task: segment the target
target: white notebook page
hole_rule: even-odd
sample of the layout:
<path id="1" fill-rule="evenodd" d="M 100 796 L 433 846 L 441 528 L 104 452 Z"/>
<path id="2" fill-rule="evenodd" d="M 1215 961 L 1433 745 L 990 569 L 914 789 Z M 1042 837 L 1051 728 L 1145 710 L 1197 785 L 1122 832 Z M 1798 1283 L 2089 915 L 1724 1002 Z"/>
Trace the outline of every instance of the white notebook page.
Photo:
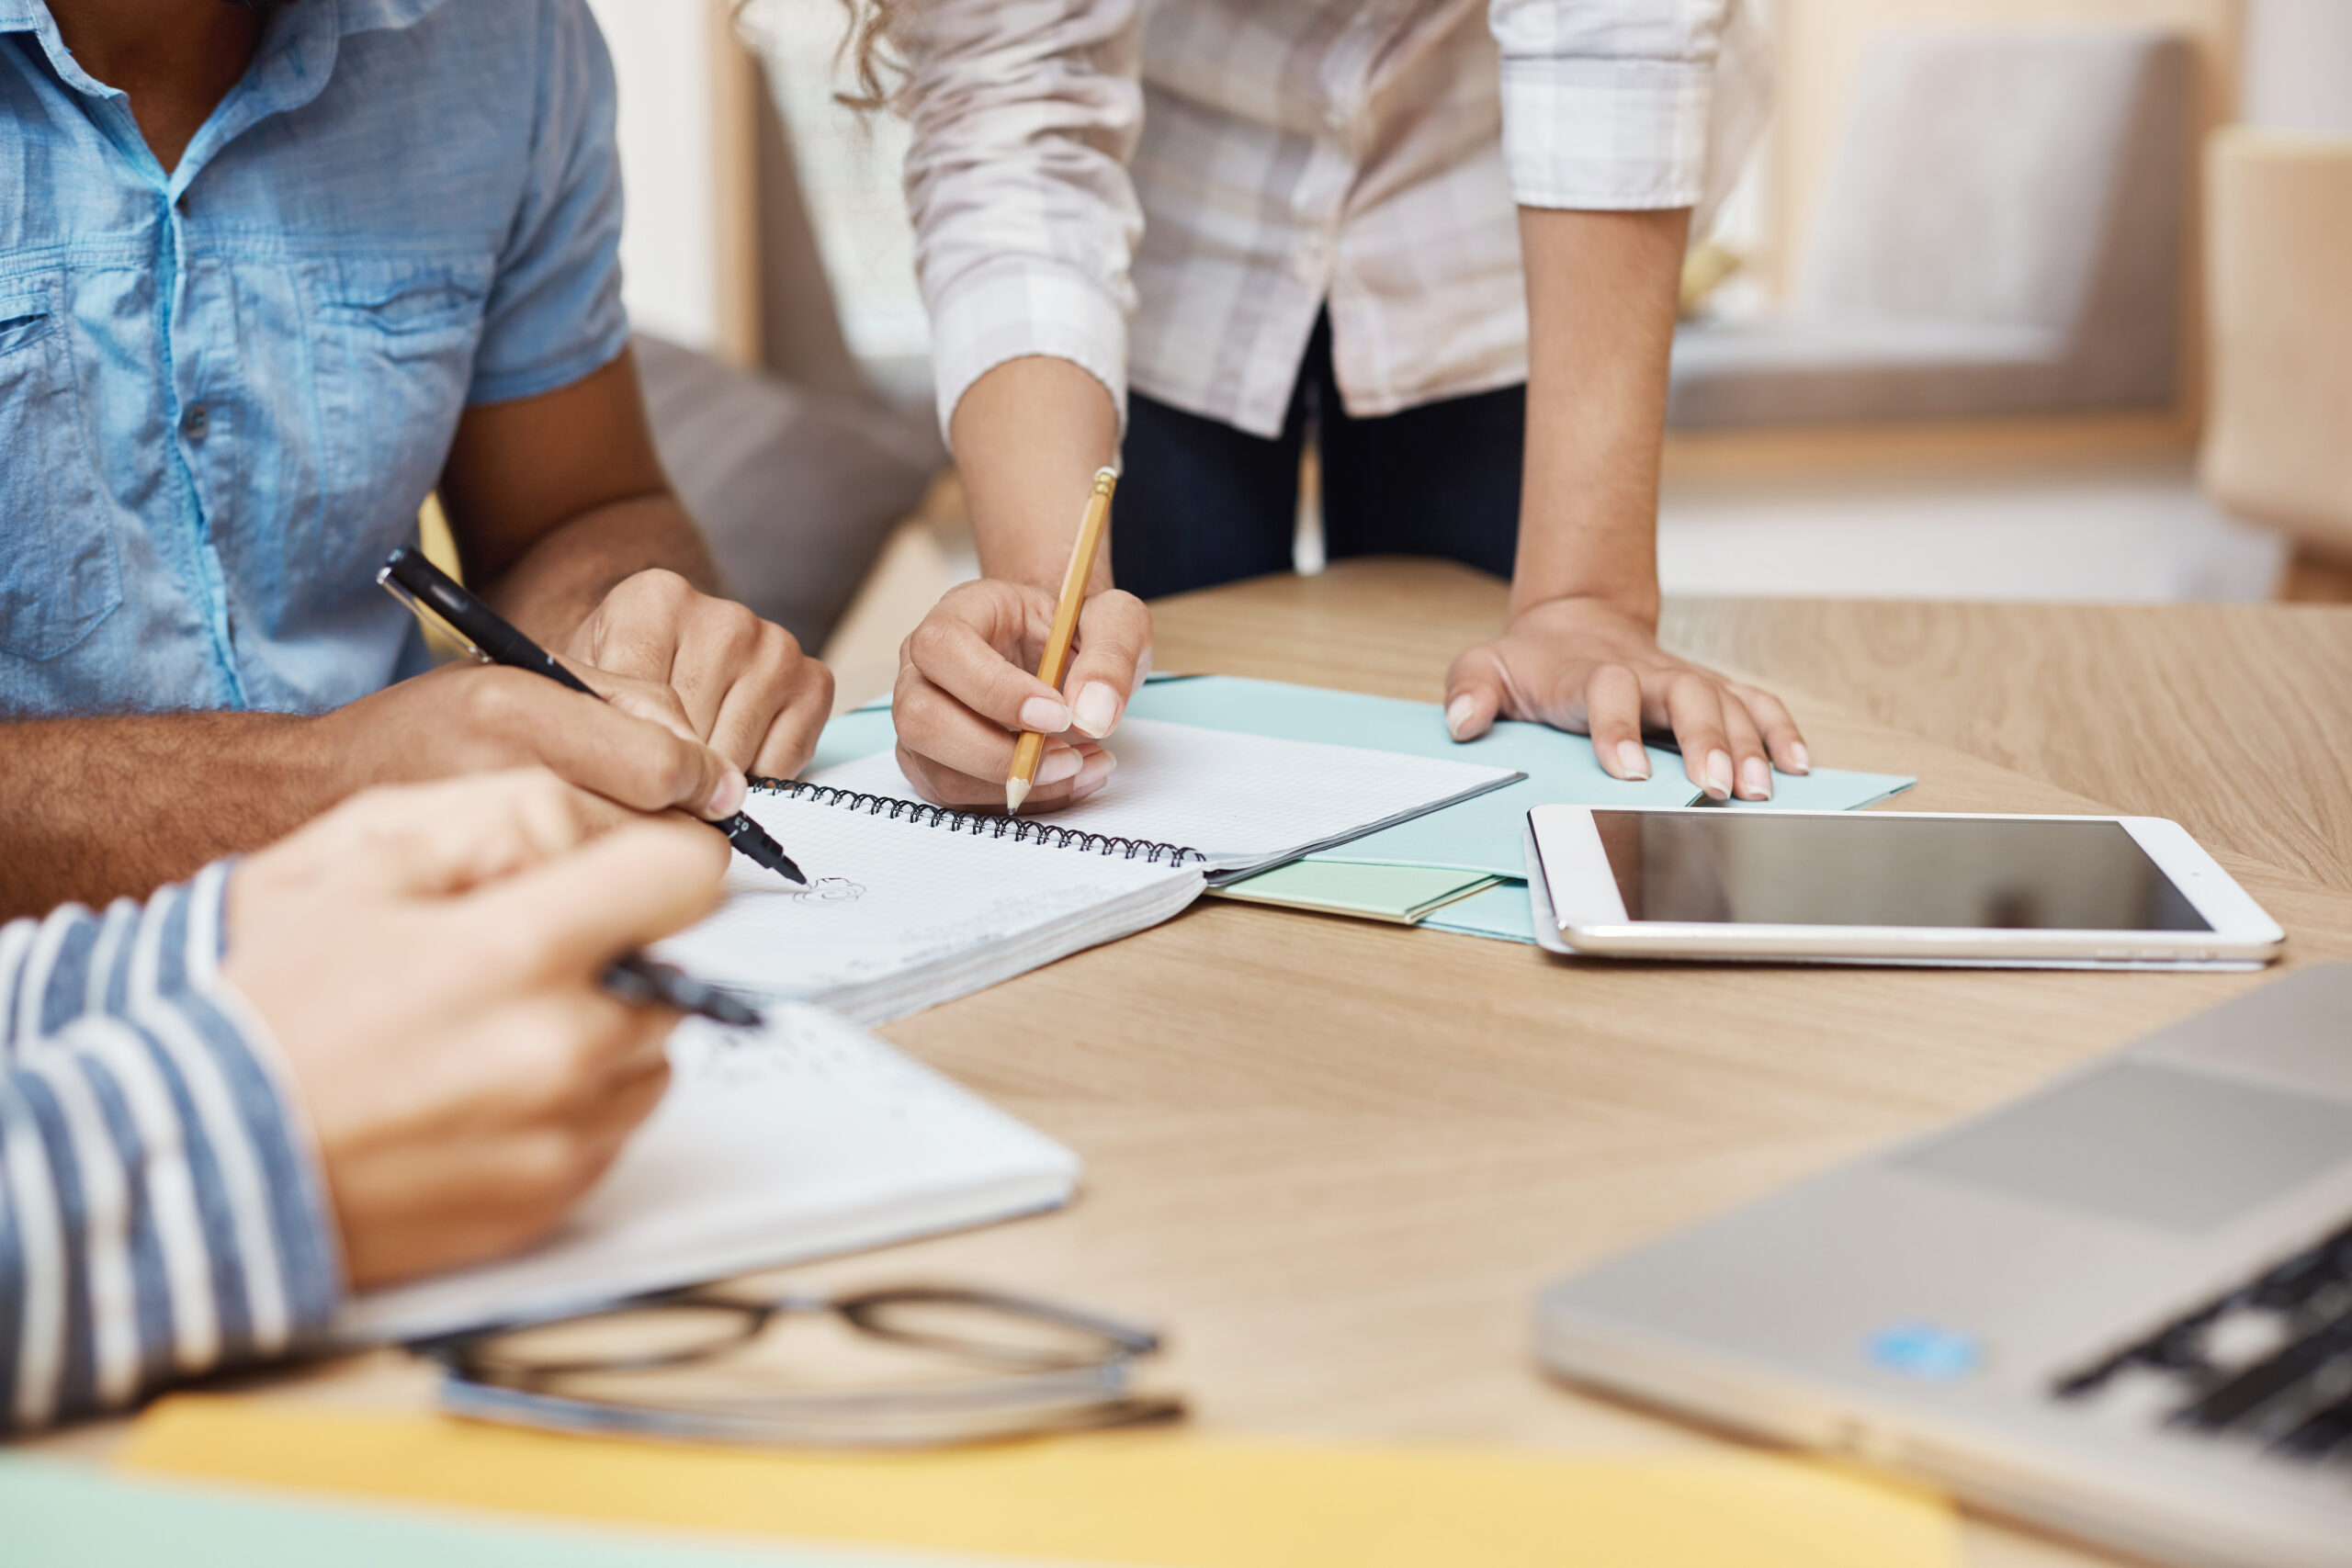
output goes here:
<path id="1" fill-rule="evenodd" d="M 356 1338 L 404 1337 L 516 1315 L 571 1307 L 1010 1216 L 1066 1201 L 1080 1170 L 1072 1153 L 846 1021 L 815 1008 L 775 1006 L 763 1031 L 739 1032 L 690 1019 L 672 1036 L 672 1089 L 607 1174 L 552 1236 L 519 1257 L 360 1297 L 346 1308 L 337 1328 Z"/>
<path id="2" fill-rule="evenodd" d="M 1104 742 L 1120 764 L 1101 792 L 1077 807 L 1053 812 L 1046 818 L 1057 828 L 1199 849 L 1214 869 L 1249 866 L 1285 858 L 1495 786 L 1518 776 L 1504 769 L 1385 751 L 1270 738 L 1154 720 L 1129 719 Z M 889 750 L 812 774 L 810 782 L 870 794 L 917 798 Z"/>
<path id="3" fill-rule="evenodd" d="M 1198 891 L 1198 870 L 974 833 L 755 790 L 744 807 L 811 878 L 803 892 L 739 854 L 727 874 L 728 900 L 713 917 L 655 947 L 655 953 L 705 979 L 779 997 L 812 998 L 954 960 L 960 954 L 1020 943 L 1024 934 L 1164 890 L 1170 915 Z"/>

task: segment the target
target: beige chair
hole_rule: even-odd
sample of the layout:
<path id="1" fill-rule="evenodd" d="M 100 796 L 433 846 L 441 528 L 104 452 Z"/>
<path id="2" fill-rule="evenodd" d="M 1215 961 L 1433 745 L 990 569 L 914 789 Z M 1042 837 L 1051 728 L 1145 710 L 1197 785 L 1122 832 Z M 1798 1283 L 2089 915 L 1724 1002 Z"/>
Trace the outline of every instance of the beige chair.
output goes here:
<path id="1" fill-rule="evenodd" d="M 1692 323 L 1677 333 L 1668 423 L 1678 430 L 2164 409 L 2175 402 L 2186 202 L 2190 186 L 2191 52 L 2186 39 L 2156 28 L 1966 25 L 1887 28 L 1870 46 L 1786 313 L 1758 321 Z"/>
<path id="2" fill-rule="evenodd" d="M 2206 151 L 2210 398 L 2199 478 L 2215 502 L 2234 513 L 2288 530 L 2311 555 L 2340 566 L 2352 565 L 2352 139 L 2233 128 L 2215 134 Z"/>

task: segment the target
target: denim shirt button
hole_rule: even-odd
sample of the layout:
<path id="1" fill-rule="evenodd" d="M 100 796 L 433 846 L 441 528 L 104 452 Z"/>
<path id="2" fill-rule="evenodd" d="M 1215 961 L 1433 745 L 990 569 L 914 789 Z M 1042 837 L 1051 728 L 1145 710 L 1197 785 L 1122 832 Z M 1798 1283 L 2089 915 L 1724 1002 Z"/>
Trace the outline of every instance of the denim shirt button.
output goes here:
<path id="1" fill-rule="evenodd" d="M 199 443 L 205 439 L 209 427 L 209 410 L 203 402 L 198 402 L 189 406 L 185 412 L 182 422 L 183 433 L 188 441 Z"/>

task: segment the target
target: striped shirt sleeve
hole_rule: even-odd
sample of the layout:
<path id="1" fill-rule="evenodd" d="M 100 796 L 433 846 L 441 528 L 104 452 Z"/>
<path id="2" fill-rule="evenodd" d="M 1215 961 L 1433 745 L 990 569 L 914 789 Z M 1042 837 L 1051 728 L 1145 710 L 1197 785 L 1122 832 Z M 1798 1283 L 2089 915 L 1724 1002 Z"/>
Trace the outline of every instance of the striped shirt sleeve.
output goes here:
<path id="1" fill-rule="evenodd" d="M 25 1431 L 85 1414 L 122 1408 L 156 1385 L 222 1367 L 280 1356 L 320 1336 L 339 1304 L 341 1267 L 322 1181 L 282 1068 L 243 1003 L 219 982 L 226 863 L 139 905 L 124 900 L 98 914 L 75 906 L 0 929 L 0 1431 Z"/>

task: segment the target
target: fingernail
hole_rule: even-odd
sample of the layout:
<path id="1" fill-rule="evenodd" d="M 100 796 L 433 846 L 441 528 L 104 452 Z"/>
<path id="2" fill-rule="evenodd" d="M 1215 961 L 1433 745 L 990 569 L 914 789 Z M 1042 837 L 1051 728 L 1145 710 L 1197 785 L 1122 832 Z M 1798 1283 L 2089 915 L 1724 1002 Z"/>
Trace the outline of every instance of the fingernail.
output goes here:
<path id="1" fill-rule="evenodd" d="M 1019 712 L 1019 720 L 1023 729 L 1042 734 L 1060 734 L 1071 727 L 1071 712 L 1063 703 L 1046 697 L 1033 696 L 1023 701 Z"/>
<path id="2" fill-rule="evenodd" d="M 1639 741 L 1629 739 L 1618 743 L 1618 756 L 1623 775 L 1629 780 L 1647 780 L 1651 775 L 1651 769 L 1645 750 Z"/>
<path id="3" fill-rule="evenodd" d="M 1740 771 L 1743 791 L 1748 797 L 1756 799 L 1770 799 L 1772 793 L 1771 768 L 1763 759 L 1751 758 L 1743 763 Z"/>
<path id="4" fill-rule="evenodd" d="M 747 795 L 748 788 L 745 775 L 730 767 L 724 774 L 707 803 L 706 815 L 715 818 L 732 815 L 741 808 Z"/>
<path id="5" fill-rule="evenodd" d="M 1072 724 L 1082 732 L 1098 739 L 1106 736 L 1115 725 L 1119 712 L 1119 698 L 1114 689 L 1102 682 L 1091 682 L 1080 691 L 1070 711 Z"/>
<path id="6" fill-rule="evenodd" d="M 1810 769 L 1810 759 L 1809 750 L 1802 741 L 1792 741 L 1787 749 L 1791 766 L 1789 771 L 1799 773 L 1808 773 Z"/>
<path id="7" fill-rule="evenodd" d="M 1475 701 L 1471 695 L 1465 694 L 1455 698 L 1447 707 L 1445 716 L 1450 735 L 1456 739 L 1460 739 L 1475 708 Z"/>
<path id="8" fill-rule="evenodd" d="M 1731 760 L 1727 752 L 1717 749 L 1708 754 L 1705 771 L 1705 792 L 1713 798 L 1720 800 L 1729 798 L 1733 785 L 1733 771 Z"/>
<path id="9" fill-rule="evenodd" d="M 1037 785 L 1050 785 L 1071 778 L 1081 771 L 1083 760 L 1076 750 L 1065 746 L 1047 750 L 1039 767 L 1034 782 Z"/>
<path id="10" fill-rule="evenodd" d="M 1073 796 L 1083 795 L 1100 788 L 1116 768 L 1118 760 L 1107 751 L 1098 751 L 1079 770 L 1072 786 Z"/>

